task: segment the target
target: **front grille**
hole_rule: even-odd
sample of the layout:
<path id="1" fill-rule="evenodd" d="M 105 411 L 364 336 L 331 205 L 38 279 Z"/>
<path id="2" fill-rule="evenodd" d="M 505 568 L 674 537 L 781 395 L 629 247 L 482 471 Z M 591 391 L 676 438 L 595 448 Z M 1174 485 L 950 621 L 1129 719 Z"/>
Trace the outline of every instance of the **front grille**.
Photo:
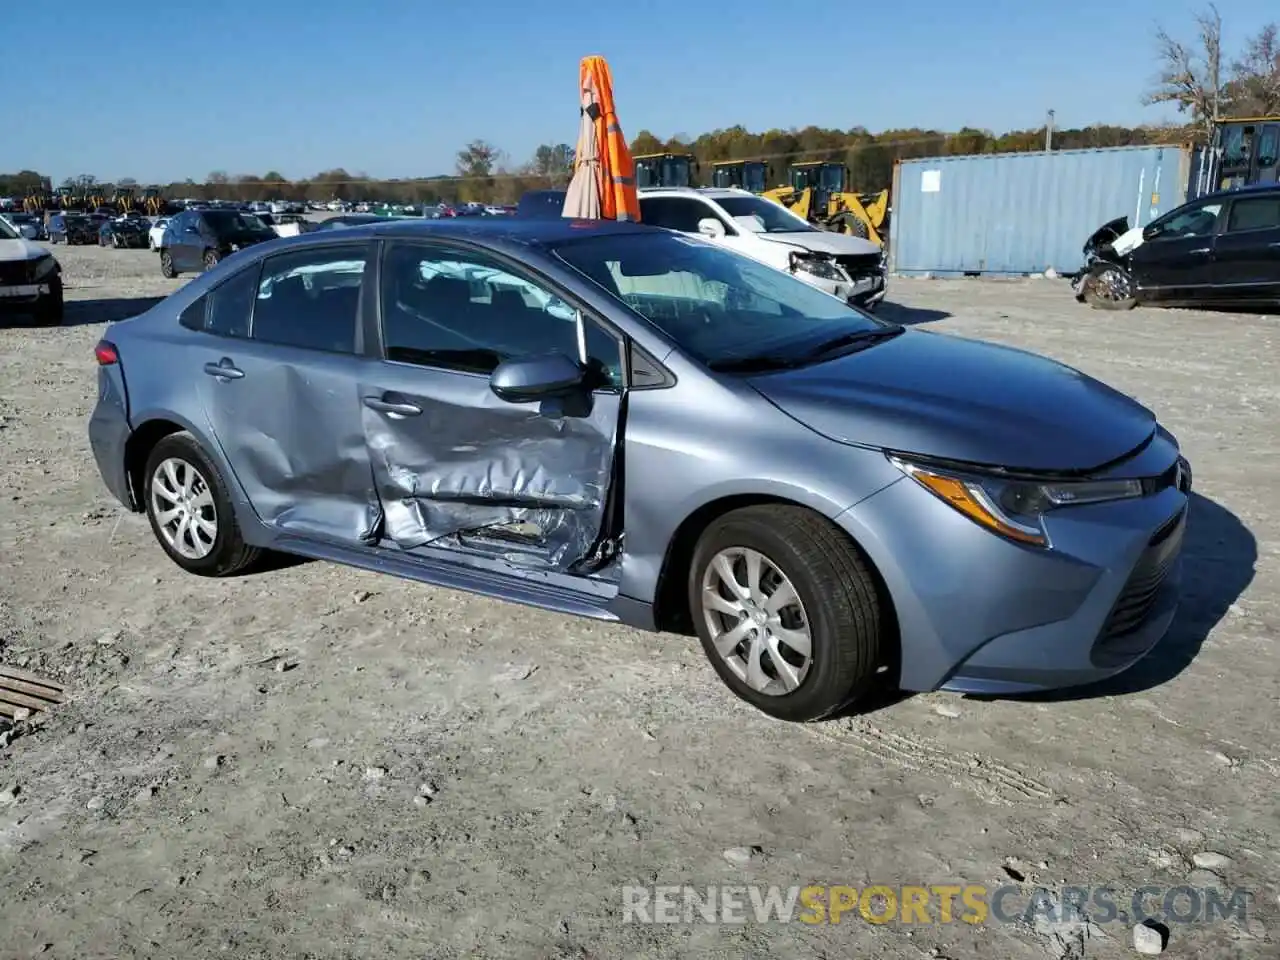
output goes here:
<path id="1" fill-rule="evenodd" d="M 835 257 L 838 264 L 855 280 L 881 273 L 881 256 L 877 253 L 849 255 L 839 255 Z"/>
<path id="2" fill-rule="evenodd" d="M 1119 596 L 1100 634 L 1099 642 L 1115 639 L 1137 630 L 1149 614 L 1165 579 L 1180 553 L 1185 526 L 1186 507 L 1160 527 L 1152 537 L 1146 550 L 1135 567 Z"/>
<path id="3" fill-rule="evenodd" d="M 0 262 L 0 284 L 7 285 L 21 285 L 29 283 L 32 275 L 33 261 L 8 261 Z"/>

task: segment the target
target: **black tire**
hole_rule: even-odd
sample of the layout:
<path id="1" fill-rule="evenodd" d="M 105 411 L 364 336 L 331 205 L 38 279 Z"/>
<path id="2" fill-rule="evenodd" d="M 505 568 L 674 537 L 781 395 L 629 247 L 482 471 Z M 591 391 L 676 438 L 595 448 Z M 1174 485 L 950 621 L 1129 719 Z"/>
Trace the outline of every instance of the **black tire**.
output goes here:
<path id="1" fill-rule="evenodd" d="M 169 557 L 181 568 L 196 575 L 215 577 L 233 576 L 246 570 L 258 560 L 262 550 L 245 543 L 223 480 L 214 464 L 190 433 L 180 432 L 167 435 L 158 442 L 148 456 L 143 477 L 142 490 L 147 516 L 157 541 Z M 153 491 L 153 479 L 165 463 L 171 459 L 181 461 L 193 468 L 201 480 L 192 487 L 198 492 L 207 487 L 211 497 L 215 532 L 212 547 L 206 555 L 199 557 L 185 556 L 172 546 L 163 532 L 157 516 L 157 496 Z"/>
<path id="2" fill-rule="evenodd" d="M 1132 293 L 1132 283 L 1128 273 L 1118 266 L 1107 263 L 1099 263 L 1092 266 L 1083 280 L 1081 291 L 1084 301 L 1094 309 L 1117 311 L 1131 310 L 1138 304 Z"/>
<path id="3" fill-rule="evenodd" d="M 218 252 L 212 249 L 207 249 L 203 255 L 203 263 L 205 271 L 210 270 L 216 267 L 220 259 Z"/>
<path id="4" fill-rule="evenodd" d="M 169 279 L 175 279 L 179 273 L 175 270 L 170 252 L 162 248 L 160 252 L 160 263 L 162 276 Z"/>
<path id="5" fill-rule="evenodd" d="M 689 573 L 688 594 L 691 615 L 706 654 L 723 681 L 738 696 L 772 717 L 795 722 L 819 720 L 862 696 L 872 687 L 885 652 L 881 607 L 874 576 L 856 545 L 826 518 L 798 506 L 766 505 L 734 510 L 713 523 L 700 537 Z M 812 662 L 796 689 L 776 695 L 758 692 L 738 676 L 715 648 L 702 603 L 703 578 L 718 553 L 735 547 L 758 551 L 791 581 L 800 599 L 811 634 Z"/>
<path id="6" fill-rule="evenodd" d="M 39 299 L 36 304 L 33 313 L 37 325 L 48 327 L 57 327 L 62 325 L 65 313 L 64 288 L 60 277 L 55 277 L 50 283 L 50 293 Z"/>

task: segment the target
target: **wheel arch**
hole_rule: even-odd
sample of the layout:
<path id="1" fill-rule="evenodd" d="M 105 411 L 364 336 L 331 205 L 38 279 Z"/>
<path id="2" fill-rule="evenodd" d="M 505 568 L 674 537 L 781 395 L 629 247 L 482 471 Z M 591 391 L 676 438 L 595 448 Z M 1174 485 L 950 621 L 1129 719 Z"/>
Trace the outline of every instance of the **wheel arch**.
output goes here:
<path id="1" fill-rule="evenodd" d="M 701 505 L 682 521 L 669 541 L 663 560 L 654 597 L 653 617 L 656 630 L 690 636 L 695 634 L 687 599 L 686 580 L 696 546 L 704 531 L 718 519 L 733 511 L 747 507 L 771 505 L 802 508 L 826 519 L 857 551 L 873 579 L 883 615 L 884 639 L 887 653 L 896 659 L 900 645 L 897 611 L 885 579 L 868 551 L 845 529 L 830 517 L 808 504 L 782 496 L 763 494 L 739 494 L 720 497 Z"/>

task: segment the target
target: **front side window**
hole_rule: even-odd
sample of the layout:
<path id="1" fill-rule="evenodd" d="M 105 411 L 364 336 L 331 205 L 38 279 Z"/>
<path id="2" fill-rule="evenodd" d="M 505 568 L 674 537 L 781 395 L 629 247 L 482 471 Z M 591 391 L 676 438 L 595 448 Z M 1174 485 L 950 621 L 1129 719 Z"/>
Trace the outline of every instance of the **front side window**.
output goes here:
<path id="1" fill-rule="evenodd" d="M 422 245 L 398 244 L 389 248 L 382 267 L 382 315 L 385 355 L 388 360 L 469 372 L 489 374 L 504 360 L 557 353 L 579 359 L 576 310 L 551 291 L 478 254 L 448 251 Z M 587 359 L 596 370 L 602 387 L 621 383 L 620 344 L 614 336 L 591 321 L 586 321 Z"/>
<path id="2" fill-rule="evenodd" d="M 775 233 L 818 232 L 816 228 L 777 203 L 754 196 L 743 196 L 739 197 L 718 198 L 717 203 L 739 226 L 753 233 Z"/>
<path id="3" fill-rule="evenodd" d="M 1229 218 L 1227 232 L 1231 233 L 1245 231 L 1280 228 L 1280 194 L 1246 199 L 1238 199 L 1234 201 Z"/>
<path id="4" fill-rule="evenodd" d="M 270 257 L 265 260 L 258 281 L 253 312 L 252 338 L 263 342 L 332 352 L 351 353 L 356 349 L 361 284 L 368 259 L 368 245 L 356 244 L 312 249 Z"/>
<path id="5" fill-rule="evenodd" d="M 713 244 L 679 235 L 648 232 L 597 236 L 567 241 L 556 246 L 555 254 L 678 342 L 690 355 L 716 370 L 743 370 L 795 365 L 813 361 L 835 343 L 853 349 L 882 335 L 900 331 L 787 274 Z"/>
<path id="6" fill-rule="evenodd" d="M 1207 235 L 1212 233 L 1222 208 L 1221 202 L 1197 206 L 1173 213 L 1165 220 L 1157 221 L 1152 239 L 1171 239 Z"/>

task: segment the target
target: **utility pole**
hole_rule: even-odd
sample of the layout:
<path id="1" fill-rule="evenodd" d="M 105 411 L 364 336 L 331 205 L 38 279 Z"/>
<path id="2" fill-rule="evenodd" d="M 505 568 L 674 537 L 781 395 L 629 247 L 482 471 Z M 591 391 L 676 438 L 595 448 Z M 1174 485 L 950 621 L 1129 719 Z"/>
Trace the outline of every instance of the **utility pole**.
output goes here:
<path id="1" fill-rule="evenodd" d="M 1052 149 L 1052 140 L 1054 131 L 1055 119 L 1055 112 L 1052 108 L 1047 111 L 1047 118 L 1045 134 L 1045 151 L 1049 153 Z"/>

